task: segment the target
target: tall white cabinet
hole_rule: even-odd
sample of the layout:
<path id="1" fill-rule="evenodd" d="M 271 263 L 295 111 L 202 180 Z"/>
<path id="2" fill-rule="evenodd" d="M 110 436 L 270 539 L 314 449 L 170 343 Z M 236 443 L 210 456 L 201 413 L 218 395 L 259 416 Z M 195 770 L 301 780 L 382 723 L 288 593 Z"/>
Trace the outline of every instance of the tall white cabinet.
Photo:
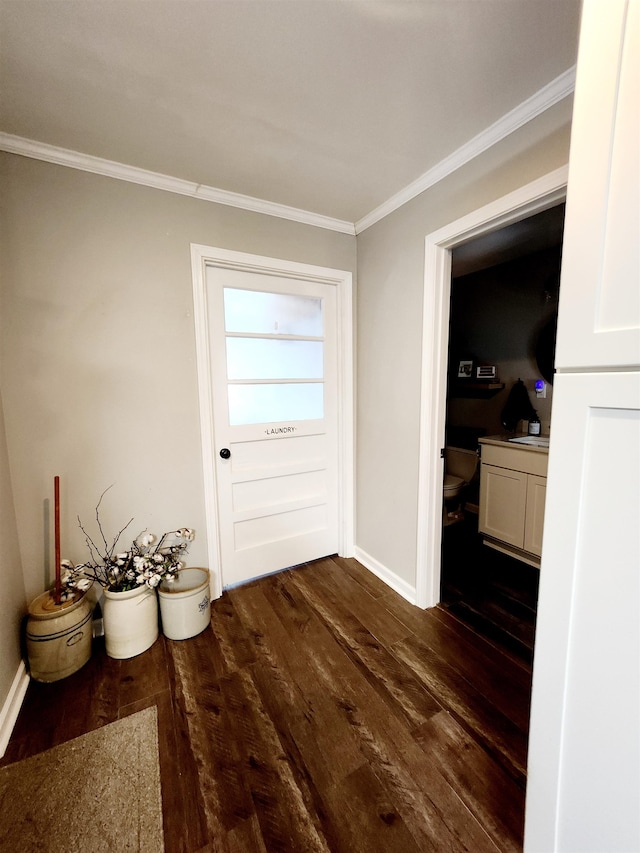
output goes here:
<path id="1" fill-rule="evenodd" d="M 640 457 L 640 160 L 640 0 L 584 0 L 574 108 L 560 298 L 552 422 L 533 687 L 525 836 L 525 853 L 560 851 L 635 853 L 640 849 Z"/>

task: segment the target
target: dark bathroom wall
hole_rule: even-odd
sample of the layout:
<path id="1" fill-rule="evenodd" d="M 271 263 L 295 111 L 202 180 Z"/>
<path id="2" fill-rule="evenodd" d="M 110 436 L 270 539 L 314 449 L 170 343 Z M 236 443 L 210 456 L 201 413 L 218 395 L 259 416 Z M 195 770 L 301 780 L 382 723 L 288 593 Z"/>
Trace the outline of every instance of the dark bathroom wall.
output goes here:
<path id="1" fill-rule="evenodd" d="M 553 392 L 552 385 L 547 384 L 547 399 L 536 399 L 534 382 L 542 377 L 535 355 L 539 334 L 547 322 L 557 317 L 561 247 L 558 246 L 452 280 L 447 426 L 481 427 L 489 434 L 502 433 L 501 413 L 512 385 L 520 378 L 525 384 L 531 401 L 541 420 L 543 433 L 549 433 L 551 407 Z M 464 385 L 456 380 L 458 362 L 464 359 L 479 364 L 492 364 L 497 366 L 499 382 L 505 382 L 505 388 L 492 396 L 458 396 Z M 518 431 L 526 430 L 527 422 L 520 422 Z"/>

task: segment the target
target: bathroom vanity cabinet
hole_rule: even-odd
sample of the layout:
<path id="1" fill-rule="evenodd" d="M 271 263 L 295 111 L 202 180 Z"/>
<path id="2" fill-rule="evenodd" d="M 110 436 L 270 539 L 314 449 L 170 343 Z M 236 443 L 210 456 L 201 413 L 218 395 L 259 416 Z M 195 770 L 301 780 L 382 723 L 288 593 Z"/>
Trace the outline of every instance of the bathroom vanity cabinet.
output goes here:
<path id="1" fill-rule="evenodd" d="M 481 449 L 480 495 L 479 508 L 479 531 L 484 537 L 484 543 L 539 568 L 542 543 L 548 452 L 546 448 L 520 446 L 509 443 L 508 439 L 499 436 L 480 439 Z"/>

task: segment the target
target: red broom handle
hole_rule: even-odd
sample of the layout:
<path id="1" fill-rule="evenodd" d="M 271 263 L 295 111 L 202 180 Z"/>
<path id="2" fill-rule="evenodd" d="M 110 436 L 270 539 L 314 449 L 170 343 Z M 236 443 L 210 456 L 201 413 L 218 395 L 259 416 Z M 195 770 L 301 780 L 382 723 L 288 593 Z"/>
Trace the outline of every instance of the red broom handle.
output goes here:
<path id="1" fill-rule="evenodd" d="M 61 563 L 60 540 L 60 494 L 59 477 L 55 475 L 54 482 L 55 523 L 55 569 L 56 573 L 55 586 L 55 603 L 59 605 L 61 602 Z"/>

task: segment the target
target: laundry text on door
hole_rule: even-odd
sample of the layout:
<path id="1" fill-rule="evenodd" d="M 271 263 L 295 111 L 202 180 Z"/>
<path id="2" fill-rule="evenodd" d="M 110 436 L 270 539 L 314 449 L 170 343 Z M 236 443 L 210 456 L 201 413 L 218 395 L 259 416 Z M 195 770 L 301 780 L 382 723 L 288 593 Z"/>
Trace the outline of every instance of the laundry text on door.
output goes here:
<path id="1" fill-rule="evenodd" d="M 266 429 L 265 432 L 266 435 L 290 434 L 296 431 L 298 427 L 292 426 L 282 426 L 280 427 L 275 427 Z"/>

